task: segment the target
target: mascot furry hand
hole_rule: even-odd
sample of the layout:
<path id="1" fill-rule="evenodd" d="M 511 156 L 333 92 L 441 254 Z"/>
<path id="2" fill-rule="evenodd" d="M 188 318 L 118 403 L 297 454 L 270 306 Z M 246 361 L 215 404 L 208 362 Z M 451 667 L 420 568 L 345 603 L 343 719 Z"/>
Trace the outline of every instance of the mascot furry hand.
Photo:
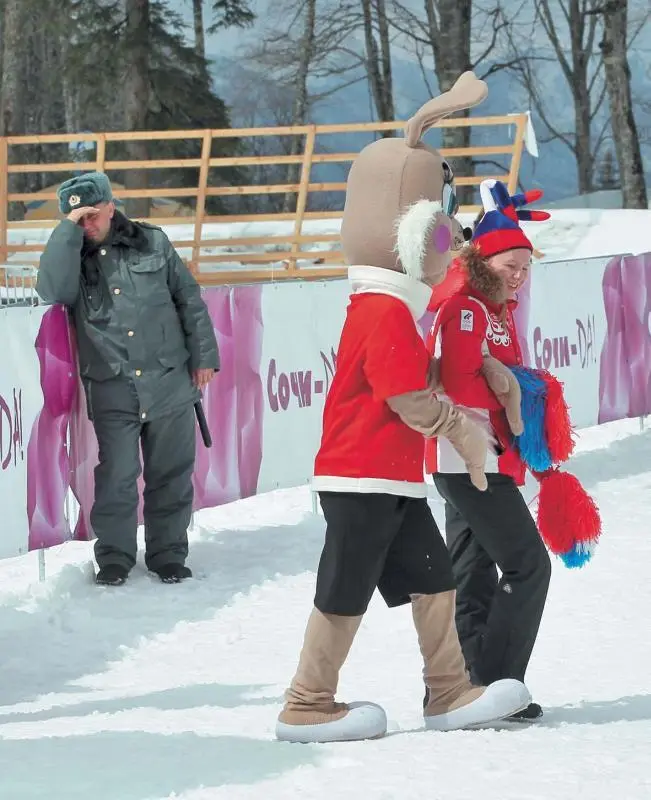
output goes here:
<path id="1" fill-rule="evenodd" d="M 521 457 L 540 484 L 538 503 L 537 525 L 544 542 L 551 552 L 560 557 L 568 568 L 581 567 L 590 560 L 601 534 L 601 520 L 597 506 L 574 475 L 557 468 L 571 456 L 575 445 L 571 423 L 561 384 L 554 376 L 544 370 L 518 366 L 510 369 L 520 386 L 522 414 L 524 425 L 524 432 L 516 438 L 516 445 Z"/>
<path id="2" fill-rule="evenodd" d="M 485 353 L 480 372 L 485 378 L 489 386 L 505 410 L 511 432 L 516 436 L 523 434 L 524 426 L 521 410 L 521 396 L 520 385 L 510 370 L 498 360 Z M 440 378 L 440 358 L 433 356 L 430 361 L 428 376 L 428 386 L 434 392 L 439 394 L 444 392 L 444 388 Z"/>

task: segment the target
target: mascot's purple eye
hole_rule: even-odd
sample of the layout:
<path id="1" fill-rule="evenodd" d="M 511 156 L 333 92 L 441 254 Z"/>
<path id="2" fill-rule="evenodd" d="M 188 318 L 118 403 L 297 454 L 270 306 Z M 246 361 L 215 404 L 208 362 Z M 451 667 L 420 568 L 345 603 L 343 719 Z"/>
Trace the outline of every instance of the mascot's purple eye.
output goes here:
<path id="1" fill-rule="evenodd" d="M 436 250 L 440 253 L 444 253 L 449 250 L 452 242 L 452 237 L 451 232 L 447 225 L 443 224 L 439 224 L 435 229 L 433 233 L 433 240 Z"/>

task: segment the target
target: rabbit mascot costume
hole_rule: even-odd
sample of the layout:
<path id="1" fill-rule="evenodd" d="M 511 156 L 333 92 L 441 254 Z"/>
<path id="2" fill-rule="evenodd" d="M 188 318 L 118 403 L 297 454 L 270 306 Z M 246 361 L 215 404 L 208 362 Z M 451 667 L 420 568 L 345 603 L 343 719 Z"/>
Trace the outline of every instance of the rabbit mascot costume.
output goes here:
<path id="1" fill-rule="evenodd" d="M 455 584 L 446 547 L 430 510 L 424 478 L 424 437 L 446 437 L 461 456 L 476 487 L 486 489 L 487 436 L 455 407 L 438 399 L 431 387 L 431 361 L 417 324 L 429 305 L 433 287 L 443 281 L 454 251 L 464 245 L 464 232 L 454 216 L 458 209 L 450 167 L 437 151 L 421 142 L 423 134 L 439 120 L 455 112 L 476 106 L 487 97 L 487 85 L 466 71 L 449 91 L 425 104 L 406 124 L 404 138 L 380 139 L 363 149 L 349 172 L 341 236 L 348 268 L 351 294 L 337 356 L 337 370 L 325 403 L 321 444 L 316 460 L 313 488 L 318 492 L 327 527 L 317 575 L 316 591 L 297 668 L 276 725 L 277 739 L 295 742 L 326 742 L 381 738 L 387 731 L 384 708 L 373 702 L 340 702 L 335 699 L 340 673 L 376 587 L 389 607 L 410 604 L 423 662 L 425 728 L 442 731 L 494 723 L 526 708 L 532 698 L 523 683 L 508 678 L 486 686 L 471 685 L 455 628 Z"/>

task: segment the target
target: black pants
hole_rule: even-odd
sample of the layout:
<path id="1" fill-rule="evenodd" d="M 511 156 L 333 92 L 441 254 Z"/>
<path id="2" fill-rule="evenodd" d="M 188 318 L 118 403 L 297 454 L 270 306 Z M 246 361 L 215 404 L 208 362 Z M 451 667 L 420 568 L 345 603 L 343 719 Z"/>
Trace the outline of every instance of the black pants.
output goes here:
<path id="1" fill-rule="evenodd" d="M 95 495 L 90 517 L 91 525 L 96 536 L 95 557 L 100 569 L 109 564 L 119 564 L 130 570 L 135 564 L 137 552 L 138 477 L 141 471 L 140 449 L 142 453 L 144 483 L 143 508 L 145 535 L 145 561 L 148 568 L 155 570 L 168 563 L 184 563 L 188 554 L 187 530 L 191 521 L 193 498 L 192 476 L 195 458 L 195 421 L 193 404 L 187 403 L 161 417 L 144 423 L 140 421 L 137 395 L 128 380 L 114 380 L 93 385 L 93 423 L 99 447 L 99 462 L 95 470 Z"/>
<path id="2" fill-rule="evenodd" d="M 445 501 L 447 542 L 457 586 L 456 623 L 461 645 L 473 681 L 483 685 L 505 677 L 523 680 L 537 636 L 546 600 L 551 573 L 550 560 L 522 494 L 511 478 L 494 474 L 488 475 L 488 490 L 480 493 L 465 474 L 439 474 L 434 477 L 436 488 Z M 503 574 L 498 581 L 497 567 Z"/>
<path id="3" fill-rule="evenodd" d="M 369 494 L 322 492 L 320 500 L 327 525 L 324 546 L 318 568 L 315 605 L 320 612 L 346 616 L 357 616 L 365 613 L 374 591 L 378 588 L 389 608 L 409 603 L 411 594 L 436 594 L 454 589 L 454 582 L 449 555 L 426 499 L 415 499 L 385 494 Z"/>

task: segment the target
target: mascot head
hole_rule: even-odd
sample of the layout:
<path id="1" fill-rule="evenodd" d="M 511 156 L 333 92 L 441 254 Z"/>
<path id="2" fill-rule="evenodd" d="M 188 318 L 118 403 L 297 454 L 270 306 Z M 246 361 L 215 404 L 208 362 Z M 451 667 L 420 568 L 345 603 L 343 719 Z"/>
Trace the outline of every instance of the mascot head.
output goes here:
<path id="1" fill-rule="evenodd" d="M 429 101 L 406 123 L 404 138 L 386 138 L 374 142 L 363 149 L 353 164 L 349 173 L 341 234 L 343 251 L 348 265 L 378 267 L 405 274 L 410 278 L 432 287 L 442 281 L 455 251 L 459 250 L 469 236 L 455 218 L 458 208 L 452 169 L 438 151 L 422 142 L 423 135 L 440 120 L 458 111 L 475 107 L 487 97 L 488 87 L 471 72 L 464 72 L 449 91 Z"/>

